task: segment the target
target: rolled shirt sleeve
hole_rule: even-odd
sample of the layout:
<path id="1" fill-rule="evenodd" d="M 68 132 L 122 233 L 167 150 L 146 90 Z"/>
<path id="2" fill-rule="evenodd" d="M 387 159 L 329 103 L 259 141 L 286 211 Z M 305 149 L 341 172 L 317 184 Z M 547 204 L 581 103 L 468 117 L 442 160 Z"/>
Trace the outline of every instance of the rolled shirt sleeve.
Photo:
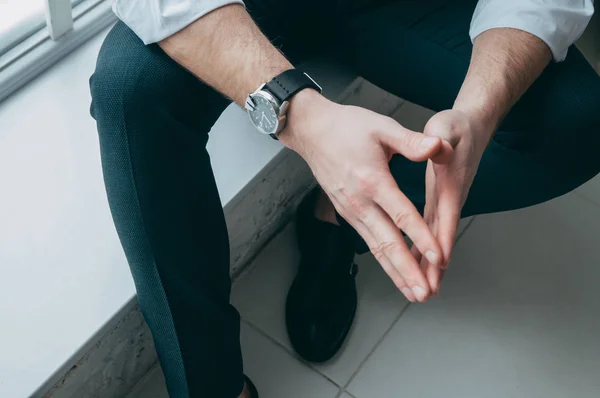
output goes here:
<path id="1" fill-rule="evenodd" d="M 244 4 L 242 0 L 114 0 L 112 8 L 117 17 L 133 30 L 140 39 L 146 44 L 156 43 L 170 36 L 186 27 L 199 18 L 216 9 L 229 4 Z"/>
<path id="2" fill-rule="evenodd" d="M 525 31 L 536 36 L 545 42 L 552 52 L 555 61 L 561 61 L 565 59 L 569 46 L 573 44 L 583 32 L 589 21 L 594 11 L 594 0 L 479 0 L 474 12 L 470 28 L 470 36 L 472 40 L 485 31 L 494 28 L 513 28 Z"/>

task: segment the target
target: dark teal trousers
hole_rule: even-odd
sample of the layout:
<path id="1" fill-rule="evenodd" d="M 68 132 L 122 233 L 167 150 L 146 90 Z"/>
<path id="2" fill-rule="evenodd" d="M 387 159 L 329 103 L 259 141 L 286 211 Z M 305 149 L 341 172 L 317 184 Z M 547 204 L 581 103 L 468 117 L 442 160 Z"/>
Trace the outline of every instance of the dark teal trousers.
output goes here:
<path id="1" fill-rule="evenodd" d="M 209 130 L 229 101 L 176 64 L 155 45 L 145 46 L 123 23 L 118 23 L 106 38 L 90 83 L 92 96 L 91 112 L 97 122 L 106 188 L 113 217 L 134 278 L 140 306 L 151 329 L 171 398 L 234 398 L 241 392 L 243 367 L 239 343 L 239 314 L 229 303 L 230 286 L 228 234 L 206 147 Z M 437 111 L 451 107 L 467 70 L 471 51 L 468 28 L 476 0 L 377 0 L 248 0 L 245 5 L 265 33 L 295 63 L 317 54 L 327 54 L 377 85 L 401 97 Z M 600 79 L 575 48 L 571 48 L 565 62 L 551 64 L 510 112 L 484 154 L 462 216 L 510 210 L 538 204 L 571 191 L 600 172 Z M 424 163 L 413 163 L 397 155 L 389 165 L 400 187 L 421 211 L 424 205 Z M 366 248 L 357 238 L 357 252 Z"/>

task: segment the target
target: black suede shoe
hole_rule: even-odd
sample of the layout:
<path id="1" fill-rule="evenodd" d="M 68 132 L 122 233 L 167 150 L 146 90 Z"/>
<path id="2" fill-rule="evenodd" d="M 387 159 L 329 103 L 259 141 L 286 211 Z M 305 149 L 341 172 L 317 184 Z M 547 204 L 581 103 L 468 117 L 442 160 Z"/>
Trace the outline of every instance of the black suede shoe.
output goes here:
<path id="1" fill-rule="evenodd" d="M 249 393 L 251 398 L 259 398 L 259 396 L 256 388 L 252 381 L 245 375 L 244 376 L 245 382 Z"/>
<path id="2" fill-rule="evenodd" d="M 288 293 L 286 305 L 286 324 L 289 338 L 293 347 L 302 358 L 311 362 L 324 362 L 332 358 L 341 347 L 351 327 L 357 307 L 357 295 L 355 281 L 357 270 L 354 260 L 354 250 L 349 240 L 344 236 L 340 227 L 317 219 L 314 215 L 314 207 L 321 191 L 318 187 L 304 198 L 297 211 L 297 239 L 301 255 L 301 259 L 297 274 Z"/>

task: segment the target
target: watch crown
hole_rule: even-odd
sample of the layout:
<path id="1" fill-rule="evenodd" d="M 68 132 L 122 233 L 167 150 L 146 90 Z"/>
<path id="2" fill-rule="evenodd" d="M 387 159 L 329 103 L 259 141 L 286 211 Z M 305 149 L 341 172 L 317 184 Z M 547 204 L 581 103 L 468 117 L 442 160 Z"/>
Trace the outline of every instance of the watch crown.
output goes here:
<path id="1" fill-rule="evenodd" d="M 251 112 L 255 110 L 256 109 L 256 105 L 254 102 L 254 101 L 251 96 L 248 96 L 245 102 L 245 108 L 246 110 Z"/>

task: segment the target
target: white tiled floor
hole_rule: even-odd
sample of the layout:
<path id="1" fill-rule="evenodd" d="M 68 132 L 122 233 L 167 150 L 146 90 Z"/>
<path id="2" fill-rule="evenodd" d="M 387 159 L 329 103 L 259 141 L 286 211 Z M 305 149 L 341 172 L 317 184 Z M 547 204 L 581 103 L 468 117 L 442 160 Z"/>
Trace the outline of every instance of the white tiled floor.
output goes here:
<path id="1" fill-rule="evenodd" d="M 247 373 L 255 380 L 262 398 L 297 397 L 354 398 L 423 397 L 499 398 L 512 397 L 565 397 L 590 398 L 600 396 L 600 345 L 596 343 L 600 332 L 600 290 L 596 287 L 600 276 L 600 254 L 597 249 L 600 232 L 600 199 L 589 194 L 595 188 L 586 186 L 578 192 L 530 209 L 475 218 L 457 244 L 452 265 L 443 284 L 440 296 L 426 304 L 408 305 L 369 255 L 358 257 L 360 269 L 358 277 L 360 303 L 354 328 L 341 354 L 328 365 L 310 366 L 296 359 L 289 347 L 283 323 L 284 298 L 297 262 L 293 226 L 288 227 L 270 243 L 255 261 L 251 270 L 235 283 L 233 298 L 243 317 L 242 338 Z M 166 398 L 158 370 L 131 398 Z"/>
<path id="2" fill-rule="evenodd" d="M 292 352 L 288 341 L 283 318 L 286 293 L 294 275 L 297 255 L 294 239 L 294 229 L 290 226 L 262 253 L 255 270 L 237 283 L 234 289 L 233 301 L 245 320 L 260 328 Z M 335 361 L 325 365 L 316 366 L 318 370 L 339 385 L 345 385 L 362 361 L 402 312 L 407 303 L 376 264 L 369 255 L 358 259 L 360 277 L 358 287 L 360 297 L 357 321 L 346 346 Z"/>
<path id="3" fill-rule="evenodd" d="M 509 213 L 477 217 L 457 245 L 452 265 L 439 298 L 425 305 L 411 306 L 394 326 L 383 342 L 366 362 L 348 387 L 349 392 L 358 397 L 384 398 L 401 396 L 412 397 L 600 397 L 600 345 L 596 344 L 600 331 L 600 293 L 596 286 L 600 274 L 600 254 L 596 251 L 600 232 L 600 209 L 572 194 L 552 202 L 530 209 Z"/>

